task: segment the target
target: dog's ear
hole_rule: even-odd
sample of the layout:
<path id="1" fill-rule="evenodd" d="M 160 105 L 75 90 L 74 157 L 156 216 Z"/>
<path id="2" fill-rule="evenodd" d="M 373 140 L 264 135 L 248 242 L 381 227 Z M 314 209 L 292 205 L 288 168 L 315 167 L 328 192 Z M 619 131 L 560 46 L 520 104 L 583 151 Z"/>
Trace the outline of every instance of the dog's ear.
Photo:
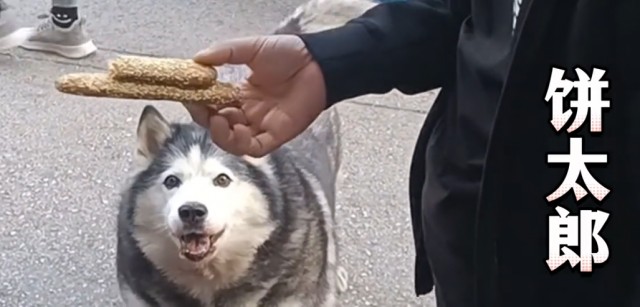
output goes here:
<path id="1" fill-rule="evenodd" d="M 171 128 L 169 123 L 156 108 L 148 104 L 143 110 L 139 119 L 137 130 L 137 155 L 144 160 L 149 161 L 155 157 L 171 134 Z"/>

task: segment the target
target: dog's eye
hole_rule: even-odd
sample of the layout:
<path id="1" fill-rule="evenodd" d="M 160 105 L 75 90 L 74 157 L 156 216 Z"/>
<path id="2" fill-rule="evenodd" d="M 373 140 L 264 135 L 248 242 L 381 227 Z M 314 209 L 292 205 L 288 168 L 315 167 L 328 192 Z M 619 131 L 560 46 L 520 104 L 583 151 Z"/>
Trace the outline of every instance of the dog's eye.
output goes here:
<path id="1" fill-rule="evenodd" d="M 231 183 L 231 179 L 225 174 L 221 174 L 214 178 L 213 183 L 215 186 L 222 187 L 226 187 Z"/>
<path id="2" fill-rule="evenodd" d="M 178 187 L 181 183 L 180 179 L 177 177 L 173 175 L 170 175 L 166 177 L 163 183 L 164 186 L 168 189 L 172 189 Z"/>

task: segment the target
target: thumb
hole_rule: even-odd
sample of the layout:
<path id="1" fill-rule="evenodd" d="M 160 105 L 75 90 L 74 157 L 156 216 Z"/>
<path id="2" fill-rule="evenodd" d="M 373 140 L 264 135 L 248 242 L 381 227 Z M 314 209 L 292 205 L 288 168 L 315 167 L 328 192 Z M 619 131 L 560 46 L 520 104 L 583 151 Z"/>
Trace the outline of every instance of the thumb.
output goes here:
<path id="1" fill-rule="evenodd" d="M 243 38 L 231 39 L 214 45 L 197 53 L 193 59 L 196 62 L 204 65 L 213 66 L 220 66 L 226 64 L 238 65 L 239 64 L 249 64 L 257 54 L 263 44 L 264 39 L 261 37 L 245 37 Z"/>

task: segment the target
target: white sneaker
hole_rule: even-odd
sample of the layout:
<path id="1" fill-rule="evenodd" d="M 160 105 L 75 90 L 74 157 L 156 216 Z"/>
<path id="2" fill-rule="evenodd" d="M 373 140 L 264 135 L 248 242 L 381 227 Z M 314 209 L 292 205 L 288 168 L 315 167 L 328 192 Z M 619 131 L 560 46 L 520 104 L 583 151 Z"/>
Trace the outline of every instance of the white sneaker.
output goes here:
<path id="1" fill-rule="evenodd" d="M 16 20 L 14 11 L 6 6 L 0 0 L 0 50 L 4 50 L 16 47 L 18 46 L 30 37 L 35 32 L 30 28 L 20 27 Z"/>
<path id="2" fill-rule="evenodd" d="M 68 28 L 62 28 L 55 25 L 49 14 L 38 17 L 42 19 L 47 18 L 35 29 L 35 33 L 26 40 L 20 44 L 20 47 L 29 50 L 52 52 L 60 55 L 64 57 L 76 59 L 85 57 L 90 55 L 97 51 L 97 48 L 84 29 L 85 18 L 81 18 L 77 20 Z"/>

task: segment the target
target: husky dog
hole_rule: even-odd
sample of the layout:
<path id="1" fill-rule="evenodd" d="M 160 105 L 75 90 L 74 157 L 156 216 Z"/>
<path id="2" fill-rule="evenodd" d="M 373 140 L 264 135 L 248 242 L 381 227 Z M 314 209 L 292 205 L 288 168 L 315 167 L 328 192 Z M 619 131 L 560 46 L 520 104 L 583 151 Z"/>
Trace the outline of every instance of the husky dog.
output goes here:
<path id="1" fill-rule="evenodd" d="M 338 269 L 338 255 L 334 225 L 335 187 L 340 161 L 339 117 L 335 110 L 325 111 L 305 133 L 263 158 L 240 157 L 229 154 L 212 143 L 208 130 L 194 124 L 170 123 L 151 105 L 142 110 L 137 129 L 136 172 L 122 196 L 118 215 L 117 274 L 122 297 L 127 306 L 223 307 L 276 306 L 336 306 L 339 282 Z"/>
<path id="2" fill-rule="evenodd" d="M 338 249 L 334 223 L 337 173 L 340 167 L 340 120 L 335 109 L 326 110 L 303 134 L 263 158 L 238 157 L 225 152 L 212 143 L 207 130 L 194 124 L 170 123 L 154 107 L 146 106 L 138 121 L 135 173 L 123 192 L 118 216 L 117 275 L 123 301 L 130 307 L 332 307 L 338 305 L 337 295 L 348 287 L 346 271 L 338 264 Z M 282 22 L 273 34 L 294 34 L 315 32 L 337 27 L 358 16 L 378 3 L 367 0 L 312 0 L 298 8 Z"/>

